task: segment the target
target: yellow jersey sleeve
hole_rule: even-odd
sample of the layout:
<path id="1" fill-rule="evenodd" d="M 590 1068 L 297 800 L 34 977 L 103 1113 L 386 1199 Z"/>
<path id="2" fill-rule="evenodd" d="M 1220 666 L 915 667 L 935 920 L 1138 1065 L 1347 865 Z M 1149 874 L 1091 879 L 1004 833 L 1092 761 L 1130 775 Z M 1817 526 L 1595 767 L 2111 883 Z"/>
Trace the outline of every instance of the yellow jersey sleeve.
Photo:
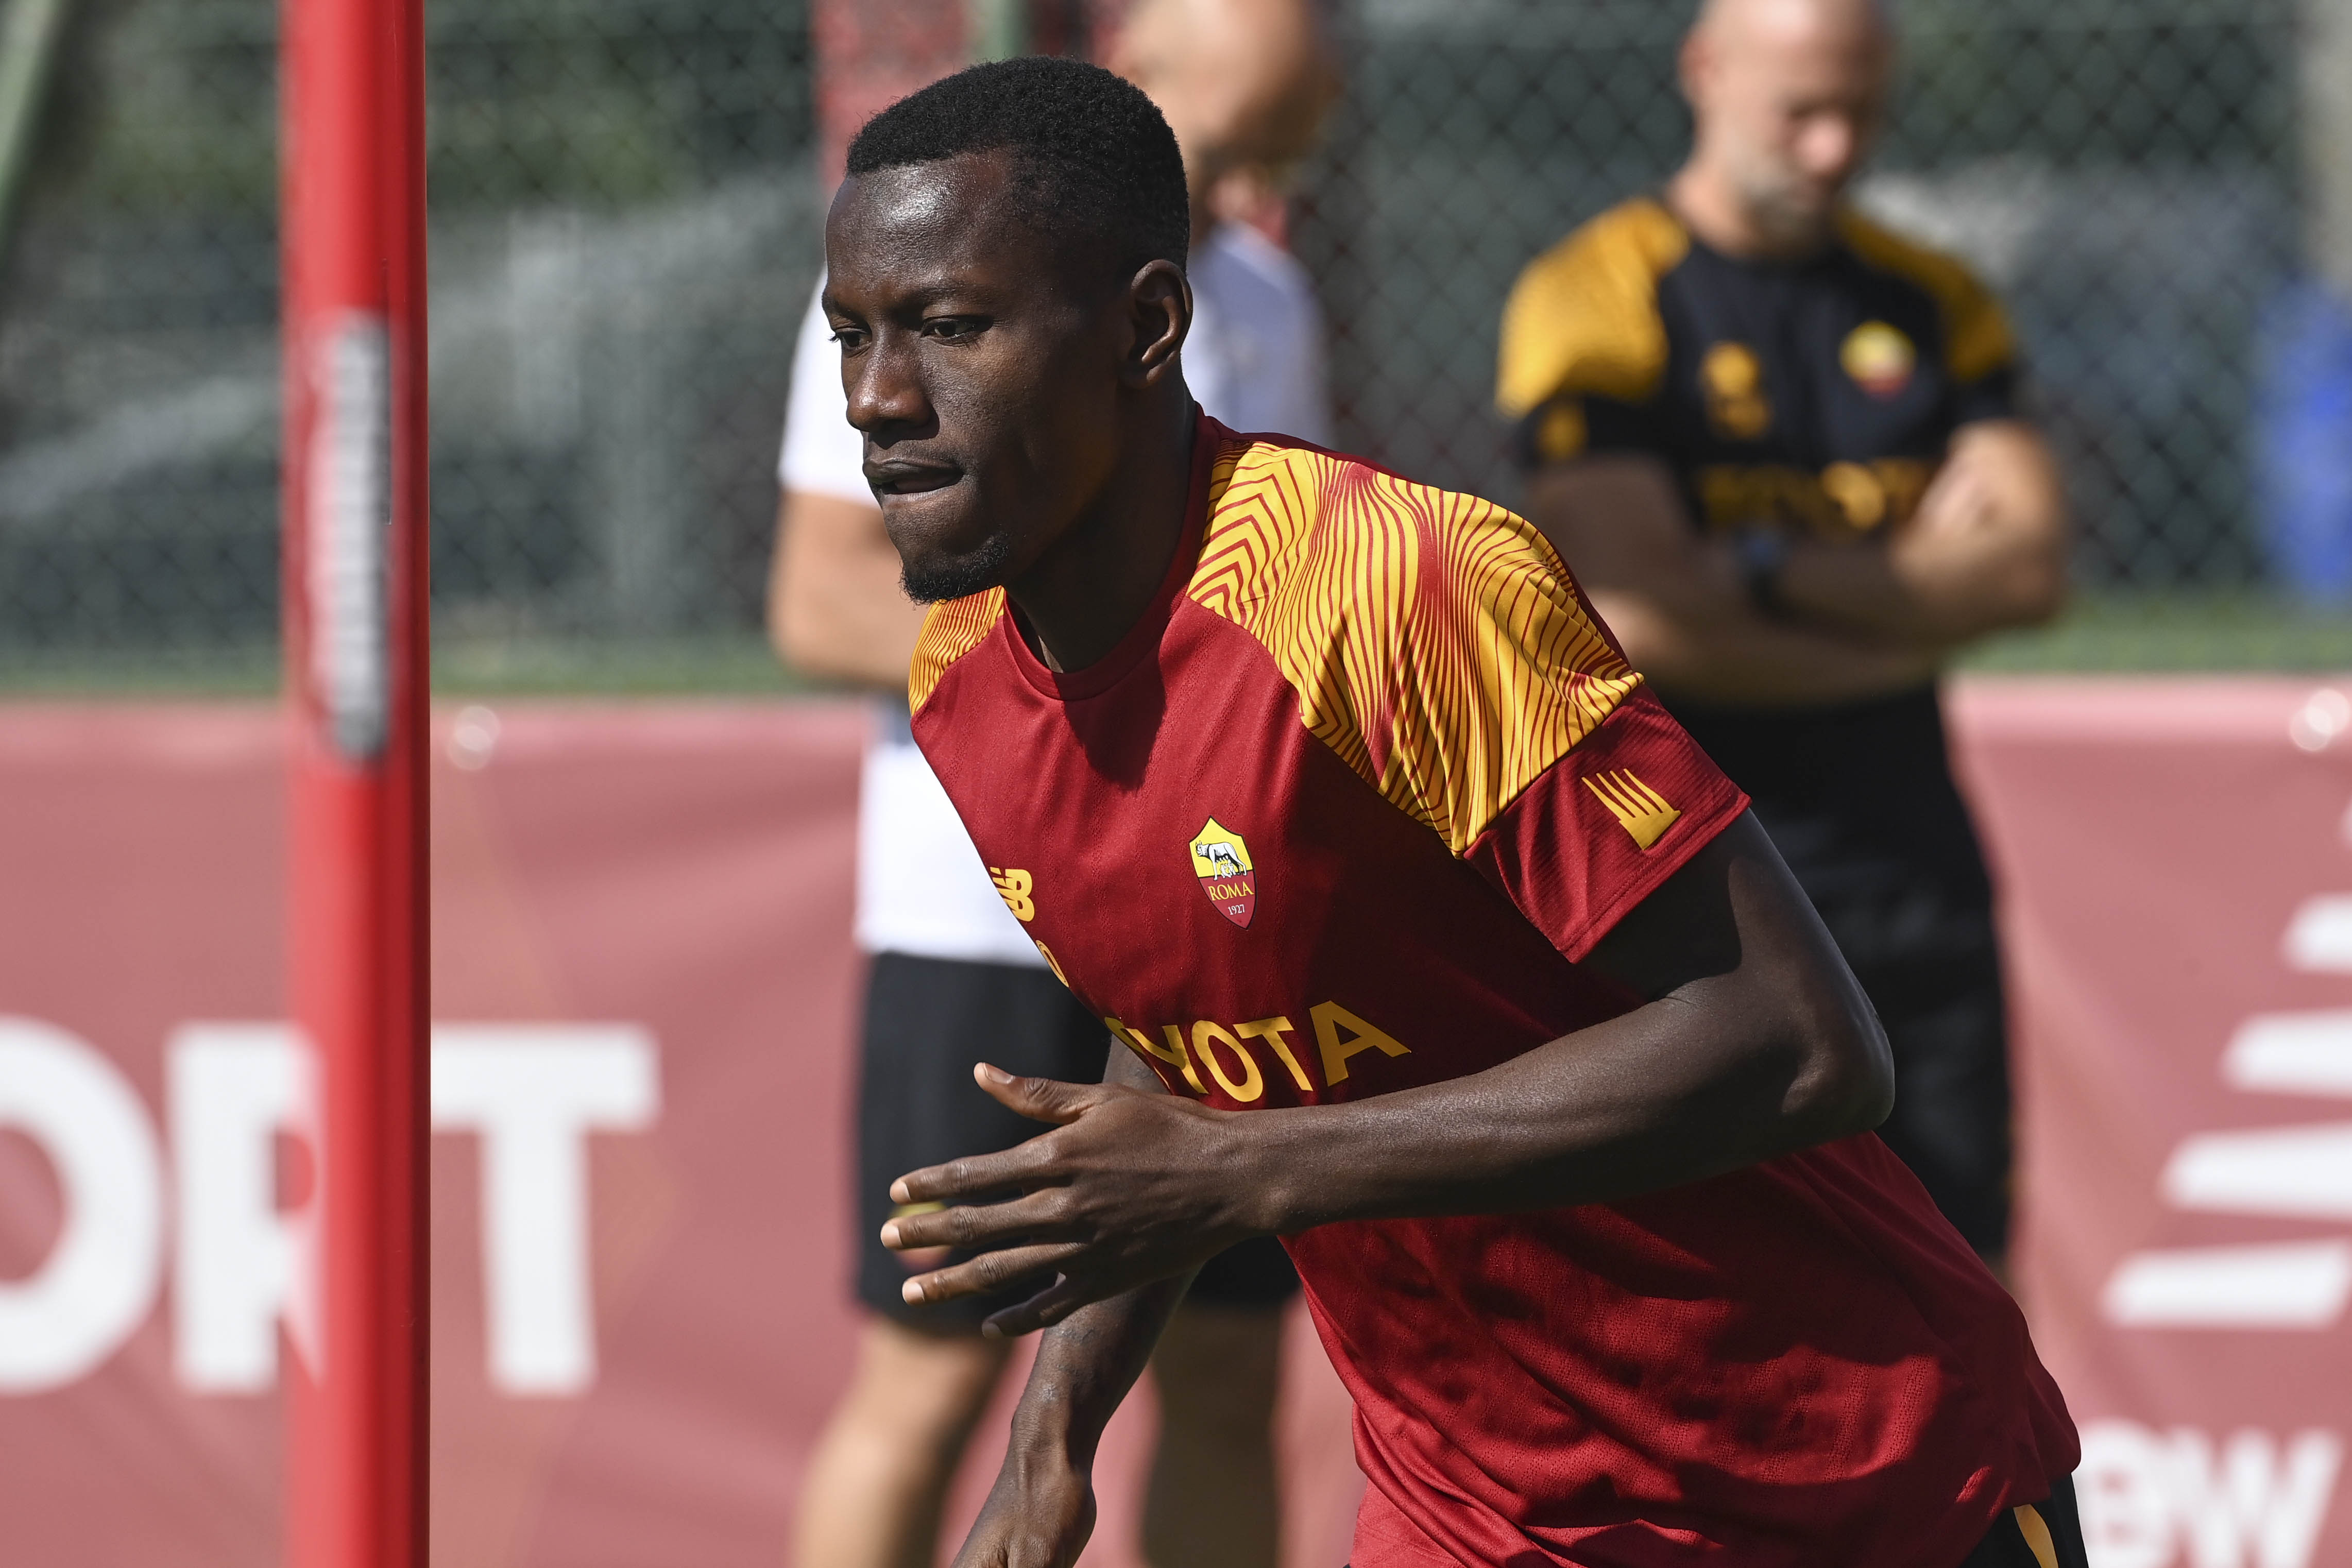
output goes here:
<path id="1" fill-rule="evenodd" d="M 1356 461 L 1302 448 L 1252 442 L 1228 448 L 1213 471 L 1210 515 L 1188 597 L 1243 628 L 1268 651 L 1296 695 L 1307 729 L 1392 804 L 1438 833 L 1455 855 L 1464 855 L 1514 799 L 1597 727 L 1641 682 L 1583 604 L 1566 569 L 1532 525 L 1491 502 L 1405 481 Z"/>
<path id="2" fill-rule="evenodd" d="M 1560 395 L 1601 396 L 1629 404 L 1645 403 L 1659 391 L 1666 369 L 1668 342 L 1657 301 L 1657 281 L 1687 254 L 1690 239 L 1679 222 L 1653 198 L 1631 200 L 1591 221 L 1525 268 L 1509 295 L 1502 319 L 1496 397 L 1500 411 L 1513 420 L 1523 419 L 1539 405 Z"/>

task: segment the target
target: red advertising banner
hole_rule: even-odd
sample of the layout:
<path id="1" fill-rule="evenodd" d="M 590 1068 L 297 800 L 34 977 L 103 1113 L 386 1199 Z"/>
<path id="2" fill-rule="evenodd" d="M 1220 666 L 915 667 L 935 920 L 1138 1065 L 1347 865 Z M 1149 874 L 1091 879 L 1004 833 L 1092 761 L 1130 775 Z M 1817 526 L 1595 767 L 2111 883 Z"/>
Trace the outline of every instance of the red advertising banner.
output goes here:
<path id="1" fill-rule="evenodd" d="M 438 1568 L 621 1568 L 782 1563 L 802 1466 L 848 1367 L 846 1142 L 857 965 L 847 931 L 860 712 L 830 705 L 540 706 L 445 713 L 435 734 L 434 1561 Z M 1976 682 L 1953 701 L 1961 757 L 2001 882 L 2019 1032 L 2024 1226 L 2017 1268 L 2039 1340 L 2086 1432 L 2083 1503 L 2099 1568 L 2341 1568 L 2352 1562 L 2343 1471 L 2352 1393 L 2352 683 Z M 278 1560 L 278 1388 L 310 1322 L 292 1288 L 310 1175 L 287 1126 L 300 1088 L 283 1009 L 280 720 L 275 710 L 16 708 L 0 712 L 0 1514 L 10 1568 L 266 1568 Z M 1343 1563 L 1357 1489 L 1340 1393 L 1302 1324 L 1286 1363 L 1282 1456 L 1293 1568 Z M 1122 1414 L 1107 1453 L 1095 1568 L 1129 1568 L 1149 1394 Z M 957 1513 L 968 1518 L 994 1464 L 984 1440 L 961 1480 Z"/>
<path id="2" fill-rule="evenodd" d="M 2352 683 L 2234 680 L 1986 683 L 1962 689 L 1953 705 L 1971 795 L 1997 864 L 2018 1033 L 2024 1230 L 2018 1270 L 2038 1342 L 2084 1433 L 2078 1491 L 2096 1568 L 2300 1568 L 2352 1563 L 2352 1511 L 2341 1504 L 2346 1437 L 2352 1428 Z"/>
<path id="3" fill-rule="evenodd" d="M 432 1560 L 437 1568 L 775 1568 L 785 1561 L 801 1468 L 847 1373 L 853 1340 L 846 1150 L 857 962 L 848 937 L 859 709 L 801 705 L 463 710 L 436 727 L 435 776 Z M 279 1561 L 280 1394 L 288 1358 L 315 1328 L 292 1288 L 310 1175 L 292 1138 L 300 1058 L 284 1017 L 282 721 L 275 709 L 17 709 L 0 713 L 0 1559 L 14 1568 L 264 1568 Z M 1345 1397 L 1302 1321 L 1286 1361 L 1283 1447 L 1291 1563 L 1341 1562 L 1359 1487 L 1347 1446 Z M 1134 1568 L 1139 1480 L 1152 1415 L 1148 1394 L 1122 1414 L 1104 1451 L 1096 1568 Z M 992 1475 L 1002 1441 L 977 1443 L 954 1507 L 968 1521 Z"/>

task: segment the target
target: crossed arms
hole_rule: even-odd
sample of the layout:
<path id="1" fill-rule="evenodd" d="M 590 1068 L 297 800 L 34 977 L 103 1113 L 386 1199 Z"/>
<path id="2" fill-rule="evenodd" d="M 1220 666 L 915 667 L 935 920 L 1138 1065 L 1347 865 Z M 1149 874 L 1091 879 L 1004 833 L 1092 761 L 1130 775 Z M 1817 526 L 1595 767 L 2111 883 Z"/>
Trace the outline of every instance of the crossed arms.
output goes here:
<path id="1" fill-rule="evenodd" d="M 1928 680 L 1954 648 L 1994 630 L 2047 621 L 2060 607 L 2064 593 L 2066 510 L 2054 465 L 2042 438 L 2022 421 L 1997 418 L 1961 426 L 1916 511 L 1885 540 L 1794 543 L 1779 582 L 1788 615 L 1770 618 L 1750 601 L 1728 547 L 1700 536 L 1664 463 L 1651 456 L 1615 452 L 1549 467 L 1529 477 L 1528 515 L 1575 569 L 1591 604 L 1622 641 L 1632 662 L 1666 690 L 1694 699 L 1739 703 L 1833 702 L 1884 693 Z"/>

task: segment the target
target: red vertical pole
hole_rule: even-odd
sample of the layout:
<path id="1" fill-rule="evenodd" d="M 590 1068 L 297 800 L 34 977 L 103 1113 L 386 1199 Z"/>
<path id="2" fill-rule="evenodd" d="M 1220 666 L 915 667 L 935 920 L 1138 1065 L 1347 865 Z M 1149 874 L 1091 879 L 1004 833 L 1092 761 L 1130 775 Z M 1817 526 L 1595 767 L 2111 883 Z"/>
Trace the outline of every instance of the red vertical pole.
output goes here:
<path id="1" fill-rule="evenodd" d="M 426 534 L 425 335 L 421 0 L 282 0 L 286 620 L 292 718 L 290 968 L 293 1012 L 311 1053 L 312 1241 L 294 1295 L 286 1560 L 296 1568 L 423 1568 L 425 1563 L 426 1166 L 428 1120 L 425 760 Z"/>

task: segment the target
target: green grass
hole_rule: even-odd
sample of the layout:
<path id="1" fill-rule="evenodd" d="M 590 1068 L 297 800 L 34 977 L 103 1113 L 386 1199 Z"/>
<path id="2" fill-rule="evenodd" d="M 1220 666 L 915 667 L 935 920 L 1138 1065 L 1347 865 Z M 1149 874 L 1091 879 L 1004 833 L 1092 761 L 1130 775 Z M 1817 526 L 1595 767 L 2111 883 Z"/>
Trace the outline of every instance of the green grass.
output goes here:
<path id="1" fill-rule="evenodd" d="M 436 698 L 556 697 L 790 696 L 832 689 L 782 666 L 761 637 L 748 633 L 654 640 L 446 640 L 434 650 L 434 688 Z M 189 650 L 0 652 L 0 700 L 229 700 L 273 697 L 280 689 L 280 658 L 273 647 Z"/>
<path id="2" fill-rule="evenodd" d="M 447 643 L 435 648 L 434 684 L 436 696 L 788 696 L 829 689 L 782 666 L 765 640 L 756 633 L 656 640 L 599 642 L 490 641 Z"/>
<path id="3" fill-rule="evenodd" d="M 1992 638 L 1959 661 L 1962 670 L 2007 673 L 2152 673 L 2352 670 L 2352 609 L 2326 609 L 2243 592 L 2160 595 L 2084 595 L 2051 627 Z M 757 633 L 744 631 L 682 637 L 633 640 L 446 638 L 435 651 L 435 689 L 437 697 L 785 697 L 831 689 L 781 666 Z M 190 651 L 110 650 L 0 654 L 0 699 L 223 699 L 268 697 L 279 688 L 278 655 L 268 646 Z"/>
<path id="4" fill-rule="evenodd" d="M 1970 651 L 1958 664 L 1963 670 L 2026 673 L 2092 672 L 2210 673 L 2352 669 L 2352 608 L 2323 608 L 2252 592 L 2158 595 L 2080 595 L 2066 614 L 2048 628 L 1998 637 Z"/>
<path id="5" fill-rule="evenodd" d="M 279 689 L 278 651 L 269 646 L 180 650 L 137 649 L 0 650 L 0 699 L 203 700 L 266 697 Z"/>

